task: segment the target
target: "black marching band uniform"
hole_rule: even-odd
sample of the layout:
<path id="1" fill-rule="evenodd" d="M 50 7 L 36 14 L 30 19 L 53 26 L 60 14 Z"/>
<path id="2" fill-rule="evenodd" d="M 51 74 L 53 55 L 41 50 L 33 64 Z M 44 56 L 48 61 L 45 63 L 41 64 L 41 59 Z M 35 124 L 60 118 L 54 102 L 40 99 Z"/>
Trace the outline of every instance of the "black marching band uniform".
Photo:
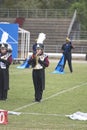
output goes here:
<path id="1" fill-rule="evenodd" d="M 40 102 L 42 98 L 43 91 L 45 88 L 45 68 L 49 66 L 49 62 L 48 57 L 47 55 L 43 53 L 44 45 L 42 44 L 37 44 L 37 47 L 35 43 L 36 49 L 36 55 L 34 50 L 34 52 L 30 59 L 29 60 L 29 64 L 32 65 L 33 70 L 32 71 L 32 77 L 34 86 L 35 94 L 35 100 L 36 102 Z M 42 52 L 38 53 L 39 49 L 41 51 Z"/>
<path id="2" fill-rule="evenodd" d="M 63 44 L 61 49 L 63 50 L 64 59 L 64 63 L 63 68 L 64 69 L 66 63 L 66 59 L 68 61 L 68 65 L 71 73 L 73 72 L 72 67 L 72 59 L 71 50 L 75 48 L 74 47 L 71 42 L 71 41 L 67 36 L 66 41 L 67 42 Z"/>
<path id="3" fill-rule="evenodd" d="M 7 46 L 10 44 L 6 44 L 2 43 L 4 44 L 0 44 L 0 100 L 6 100 L 7 98 L 9 87 L 9 67 L 12 62 L 12 52 L 11 54 L 12 50 L 12 49 Z"/>

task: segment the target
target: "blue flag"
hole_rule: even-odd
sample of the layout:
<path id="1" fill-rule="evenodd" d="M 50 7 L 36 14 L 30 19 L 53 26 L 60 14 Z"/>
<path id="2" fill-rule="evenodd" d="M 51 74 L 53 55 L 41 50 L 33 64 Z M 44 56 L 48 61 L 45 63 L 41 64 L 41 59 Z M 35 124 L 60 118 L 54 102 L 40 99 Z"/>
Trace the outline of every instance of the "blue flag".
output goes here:
<path id="1" fill-rule="evenodd" d="M 60 60 L 57 65 L 53 73 L 57 73 L 62 74 L 64 73 L 63 64 L 64 66 L 64 54 L 60 59 Z"/>
<path id="2" fill-rule="evenodd" d="M 29 68 L 31 66 L 28 64 L 29 58 L 28 58 L 23 62 L 24 63 L 19 66 L 17 66 L 18 69 L 22 69 Z"/>

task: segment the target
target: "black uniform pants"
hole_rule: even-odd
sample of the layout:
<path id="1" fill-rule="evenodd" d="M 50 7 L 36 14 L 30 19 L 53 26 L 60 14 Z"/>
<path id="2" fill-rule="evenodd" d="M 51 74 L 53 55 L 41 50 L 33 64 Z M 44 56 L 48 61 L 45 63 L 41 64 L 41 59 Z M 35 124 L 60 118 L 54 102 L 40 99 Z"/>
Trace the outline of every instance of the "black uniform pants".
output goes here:
<path id="1" fill-rule="evenodd" d="M 7 94 L 8 90 L 4 90 L 3 88 L 0 88 L 0 100 L 6 100 L 7 98 Z"/>
<path id="2" fill-rule="evenodd" d="M 35 99 L 36 101 L 40 101 L 42 98 L 43 91 L 45 88 L 45 70 L 44 69 L 41 69 L 37 70 L 33 70 L 32 77 L 33 77 L 33 81 L 35 93 Z"/>
<path id="3" fill-rule="evenodd" d="M 0 100 L 6 100 L 7 99 L 7 95 L 9 87 L 9 74 L 7 69 L 1 69 L 0 67 Z"/>
<path id="4" fill-rule="evenodd" d="M 72 59 L 71 55 L 64 55 L 64 63 L 63 68 L 65 67 L 66 61 L 68 61 L 68 65 L 71 73 L 73 71 L 72 68 Z"/>

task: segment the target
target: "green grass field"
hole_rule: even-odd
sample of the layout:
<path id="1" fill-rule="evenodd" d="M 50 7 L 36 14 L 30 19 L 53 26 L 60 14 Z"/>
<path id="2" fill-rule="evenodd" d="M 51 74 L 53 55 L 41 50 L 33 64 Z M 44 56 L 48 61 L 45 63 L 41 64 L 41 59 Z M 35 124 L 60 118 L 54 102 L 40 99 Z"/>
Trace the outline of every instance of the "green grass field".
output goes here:
<path id="1" fill-rule="evenodd" d="M 69 70 L 67 63 L 65 69 L 65 74 L 52 74 L 53 71 L 57 64 L 57 62 L 50 63 L 50 65 L 46 70 L 46 88 L 43 95 L 43 102 L 39 103 L 32 102 L 34 98 L 34 92 L 32 80 L 32 70 L 31 68 L 27 69 L 17 69 L 16 66 L 18 65 L 11 65 L 10 68 L 10 89 L 8 95 L 8 100 L 6 101 L 0 101 L 0 109 L 4 109 L 9 111 L 22 112 L 20 116 L 14 115 L 8 115 L 8 124 L 6 125 L 0 125 L 0 130 L 87 130 L 87 121 L 84 121 L 72 120 L 65 116 L 66 115 L 72 114 L 78 111 L 85 112 L 87 113 L 87 62 L 85 63 L 81 62 L 73 62 L 73 68 L 74 72 L 71 74 Z"/>

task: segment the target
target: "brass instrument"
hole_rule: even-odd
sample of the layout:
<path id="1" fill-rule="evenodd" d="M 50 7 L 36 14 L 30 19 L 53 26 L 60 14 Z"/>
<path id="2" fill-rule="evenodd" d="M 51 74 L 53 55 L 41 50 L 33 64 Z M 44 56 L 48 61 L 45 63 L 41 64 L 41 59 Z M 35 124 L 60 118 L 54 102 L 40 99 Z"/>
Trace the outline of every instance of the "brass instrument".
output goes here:
<path id="1" fill-rule="evenodd" d="M 38 57 L 36 54 L 36 66 L 38 63 L 39 55 Z"/>
<path id="2" fill-rule="evenodd" d="M 36 60 L 36 64 L 34 68 L 35 69 L 41 69 L 42 68 L 41 64 L 38 63 L 38 59 L 40 58 L 41 50 L 38 50 L 35 56 L 34 57 Z"/>
<path id="3" fill-rule="evenodd" d="M 36 66 L 38 63 L 39 56 L 41 52 L 39 49 L 35 56 L 36 60 Z"/>

